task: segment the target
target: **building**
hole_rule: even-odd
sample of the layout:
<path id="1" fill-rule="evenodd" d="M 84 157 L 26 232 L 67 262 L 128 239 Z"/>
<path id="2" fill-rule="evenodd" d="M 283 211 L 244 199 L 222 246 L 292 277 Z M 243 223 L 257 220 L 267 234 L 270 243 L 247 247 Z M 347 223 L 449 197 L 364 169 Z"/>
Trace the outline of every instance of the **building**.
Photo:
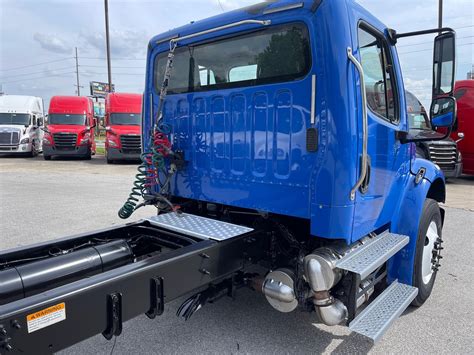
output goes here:
<path id="1" fill-rule="evenodd" d="M 467 74 L 467 79 L 474 79 L 474 65 L 472 65 L 472 67 L 471 72 L 470 70 Z"/>

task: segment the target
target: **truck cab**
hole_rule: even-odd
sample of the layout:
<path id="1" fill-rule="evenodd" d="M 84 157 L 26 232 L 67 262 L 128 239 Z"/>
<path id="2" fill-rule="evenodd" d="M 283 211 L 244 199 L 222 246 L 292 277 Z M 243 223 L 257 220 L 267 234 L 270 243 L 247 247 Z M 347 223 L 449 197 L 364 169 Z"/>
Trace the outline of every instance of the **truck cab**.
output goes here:
<path id="1" fill-rule="evenodd" d="M 445 179 L 442 170 L 432 162 L 416 157 L 416 143 L 426 139 L 410 135 L 404 83 L 396 47 L 400 38 L 434 34 L 432 102 L 429 115 L 432 126 L 450 128 L 455 120 L 456 102 L 453 96 L 455 68 L 455 32 L 449 28 L 400 33 L 386 26 L 354 0 L 310 0 L 306 1 L 269 1 L 192 23 L 155 36 L 149 42 L 142 118 L 143 154 L 128 198 L 117 214 L 125 219 L 141 206 L 156 206 L 157 215 L 124 225 L 0 253 L 0 276 L 8 286 L 0 296 L 0 324 L 3 328 L 3 347 L 18 352 L 54 352 L 100 332 L 109 340 L 123 332 L 123 322 L 144 313 L 151 319 L 163 314 L 166 303 L 191 294 L 178 308 L 177 315 L 187 319 L 204 306 L 224 296 L 237 297 L 240 287 L 250 287 L 264 296 L 275 312 L 312 312 L 315 321 L 329 326 L 342 325 L 376 342 L 409 305 L 420 306 L 431 296 L 442 256 L 444 210 L 438 204 L 445 201 Z"/>
<path id="2" fill-rule="evenodd" d="M 142 95 L 138 94 L 124 93 L 109 93 L 106 98 L 105 105 L 105 113 L 106 139 L 105 143 L 106 159 L 108 164 L 121 160 L 140 160 L 141 148 L 141 119 Z"/>
<path id="3" fill-rule="evenodd" d="M 474 80 L 469 80 L 456 81 L 454 95 L 457 100 L 457 120 L 453 129 L 452 139 L 458 141 L 458 147 L 463 159 L 463 173 L 465 174 L 474 175 Z"/>
<path id="4" fill-rule="evenodd" d="M 43 156 L 45 160 L 49 160 L 54 156 L 59 156 L 78 157 L 90 160 L 96 149 L 95 137 L 93 129 L 96 124 L 93 114 L 93 104 L 91 98 L 76 96 L 55 96 L 51 98 L 48 114 L 48 122 L 43 141 Z"/>
<path id="5" fill-rule="evenodd" d="M 0 153 L 17 154 L 26 154 L 33 157 L 42 151 L 43 130 L 41 130 L 44 124 L 44 118 L 43 101 L 40 97 L 16 95 L 0 95 Z"/>
<path id="6" fill-rule="evenodd" d="M 435 141 L 423 141 L 416 144 L 416 153 L 417 157 L 430 160 L 441 168 L 446 178 L 458 178 L 462 173 L 463 167 L 462 156 L 458 149 L 456 141 L 449 137 Z M 423 137 L 427 139 L 432 138 L 443 138 L 444 134 L 435 130 L 432 126 L 426 110 L 416 96 L 410 92 L 406 90 L 407 108 L 410 132 L 414 136 Z"/>

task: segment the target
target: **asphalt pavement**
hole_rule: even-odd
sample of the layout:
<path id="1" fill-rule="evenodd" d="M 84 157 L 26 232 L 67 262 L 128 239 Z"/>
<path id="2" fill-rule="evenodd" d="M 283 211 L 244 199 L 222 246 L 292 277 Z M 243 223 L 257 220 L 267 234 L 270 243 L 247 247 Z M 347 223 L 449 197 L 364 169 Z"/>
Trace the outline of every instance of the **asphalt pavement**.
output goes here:
<path id="1" fill-rule="evenodd" d="M 142 316 L 125 323 L 122 335 L 115 340 L 107 341 L 101 336 L 96 336 L 61 352 L 63 354 L 109 354 L 113 350 L 113 354 L 247 354 L 292 353 L 296 354 L 339 353 L 415 353 L 426 354 L 433 353 L 468 354 L 473 352 L 474 307 L 473 303 L 474 287 L 474 262 L 472 256 L 474 229 L 474 177 L 466 177 L 449 183 L 444 232 L 445 248 L 442 263 L 431 298 L 420 308 L 409 308 L 376 345 L 352 333 L 345 327 L 329 327 L 314 323 L 314 315 L 296 311 L 288 314 L 280 313 L 273 309 L 260 294 L 243 289 L 238 292 L 236 300 L 225 298 L 212 305 L 207 305 L 186 322 L 174 316 L 181 299 L 166 305 L 164 315 L 153 320 Z M 44 161 L 41 156 L 36 158 L 0 157 L 0 250 L 80 233 L 124 222 L 117 217 L 117 211 L 128 195 L 134 177 L 136 164 L 106 165 L 103 156 L 95 156 L 91 161 L 71 160 Z M 153 207 L 146 207 L 134 214 L 131 221 L 154 214 Z"/>

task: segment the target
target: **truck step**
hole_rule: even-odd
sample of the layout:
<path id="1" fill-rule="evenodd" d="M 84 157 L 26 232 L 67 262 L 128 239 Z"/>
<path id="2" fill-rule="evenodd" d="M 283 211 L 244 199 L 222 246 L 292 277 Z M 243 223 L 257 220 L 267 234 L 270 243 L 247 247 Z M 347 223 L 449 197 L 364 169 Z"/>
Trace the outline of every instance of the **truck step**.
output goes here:
<path id="1" fill-rule="evenodd" d="M 362 280 L 364 279 L 404 247 L 410 241 L 408 236 L 391 233 L 387 231 L 371 239 L 336 262 L 336 267 L 354 273 L 359 274 Z"/>
<path id="2" fill-rule="evenodd" d="M 219 241 L 221 241 L 251 232 L 254 229 L 247 227 L 190 214 L 170 212 L 145 219 L 151 223 L 160 227 L 184 234 L 184 235 L 193 236 L 202 239 L 209 239 Z"/>
<path id="3" fill-rule="evenodd" d="M 393 322 L 400 316 L 418 294 L 418 288 L 414 287 L 395 281 L 359 314 L 349 325 L 349 329 L 355 332 L 365 336 L 377 342 L 388 329 Z"/>

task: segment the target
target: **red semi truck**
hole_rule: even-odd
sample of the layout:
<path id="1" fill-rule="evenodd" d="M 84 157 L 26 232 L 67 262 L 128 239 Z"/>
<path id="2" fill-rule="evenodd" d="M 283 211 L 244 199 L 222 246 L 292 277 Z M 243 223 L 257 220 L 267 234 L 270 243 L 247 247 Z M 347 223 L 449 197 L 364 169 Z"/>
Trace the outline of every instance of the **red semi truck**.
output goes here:
<path id="1" fill-rule="evenodd" d="M 93 129 L 96 124 L 93 113 L 93 104 L 90 98 L 77 96 L 55 96 L 51 98 L 48 114 L 48 123 L 43 140 L 43 155 L 45 160 L 50 160 L 52 156 L 67 156 L 82 157 L 86 159 L 91 159 L 91 155 L 95 154 L 96 146 Z"/>
<path id="2" fill-rule="evenodd" d="M 106 111 L 105 115 L 106 133 L 105 149 L 107 163 L 109 164 L 119 160 L 136 160 L 140 159 L 141 149 L 141 117 L 142 95 L 138 94 L 124 93 L 109 93 L 106 99 Z"/>
<path id="3" fill-rule="evenodd" d="M 453 129 L 452 138 L 458 141 L 458 150 L 461 152 L 463 161 L 463 173 L 466 174 L 474 175 L 474 80 L 456 81 L 454 95 L 457 100 L 457 121 Z"/>

